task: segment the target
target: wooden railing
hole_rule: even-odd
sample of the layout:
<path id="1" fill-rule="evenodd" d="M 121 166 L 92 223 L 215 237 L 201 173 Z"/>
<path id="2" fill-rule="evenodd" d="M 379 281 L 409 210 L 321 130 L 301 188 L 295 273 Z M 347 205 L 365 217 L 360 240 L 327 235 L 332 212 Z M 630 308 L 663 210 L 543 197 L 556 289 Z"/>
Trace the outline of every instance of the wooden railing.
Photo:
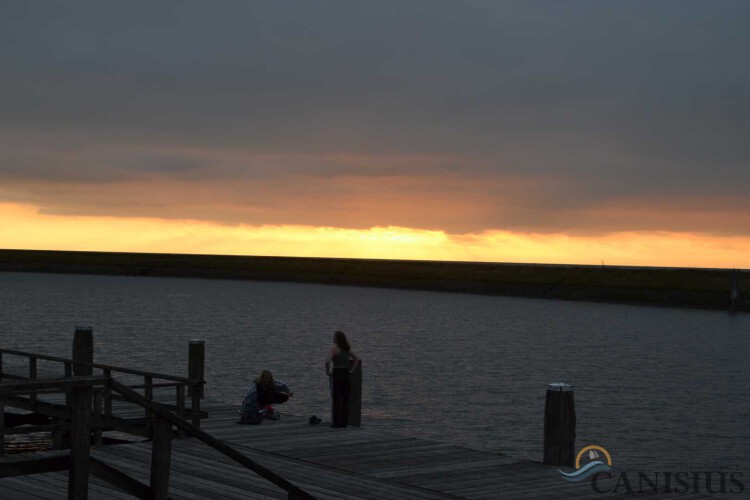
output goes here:
<path id="1" fill-rule="evenodd" d="M 47 380 L 24 380 L 0 382 L 0 415 L 5 415 L 5 399 L 24 394 L 34 394 L 41 390 L 45 393 L 62 392 L 69 394 L 67 408 L 69 415 L 69 422 L 45 426 L 54 429 L 66 429 L 70 431 L 71 439 L 70 454 L 66 457 L 51 457 L 13 461 L 6 464 L 0 464 L 0 477 L 23 475 L 67 469 L 69 472 L 68 499 L 87 499 L 88 490 L 89 452 L 91 442 L 91 430 L 102 423 L 93 424 L 91 408 L 93 388 L 108 386 L 111 379 L 102 376 L 70 377 Z M 39 431 L 38 425 L 30 428 L 22 428 L 18 430 L 29 432 Z M 4 441 L 5 430 L 3 421 L 0 429 Z"/>
<path id="2" fill-rule="evenodd" d="M 174 404 L 169 406 L 181 417 L 190 415 L 193 425 L 199 427 L 202 414 L 200 409 L 205 381 L 201 379 L 195 379 L 93 362 L 85 359 L 85 351 L 78 359 L 61 357 L 8 349 L 0 349 L 0 380 L 11 379 L 19 379 L 35 380 L 38 376 L 39 360 L 60 365 L 63 377 L 94 375 L 94 371 L 99 371 L 102 376 L 110 378 L 114 375 L 124 375 L 141 378 L 142 383 L 128 385 L 133 389 L 142 389 L 145 397 L 150 400 L 154 400 L 154 389 L 174 388 Z M 118 397 L 113 395 L 109 386 L 95 392 L 94 406 L 105 419 L 112 419 L 112 401 Z M 28 376 L 8 373 L 4 370 L 4 360 L 10 356 L 28 358 Z M 16 400 L 22 408 L 34 411 L 41 403 L 37 396 L 41 393 L 33 390 L 29 395 L 27 402 Z M 144 410 L 144 416 L 146 423 L 152 416 L 149 410 Z M 191 400 L 191 407 L 186 409 L 186 394 Z M 192 372 L 203 373 L 202 365 L 198 371 L 191 367 Z M 76 345 L 74 341 L 74 356 L 76 352 Z"/>
<path id="3" fill-rule="evenodd" d="M 289 500 L 316 500 L 312 495 L 223 442 L 215 438 L 164 406 L 148 399 L 131 388 L 117 381 L 110 376 L 72 376 L 58 379 L 0 381 L 0 432 L 3 436 L 9 432 L 3 427 L 4 403 L 6 399 L 22 394 L 57 393 L 63 392 L 67 394 L 66 409 L 70 417 L 68 423 L 43 426 L 47 430 L 54 428 L 70 430 L 71 436 L 70 455 L 10 461 L 0 464 L 0 478 L 64 470 L 68 470 L 68 499 L 87 500 L 89 475 L 93 474 L 121 490 L 138 498 L 159 500 L 168 498 L 173 427 L 187 435 L 195 438 L 247 468 L 287 492 Z M 150 484 L 146 485 L 113 467 L 90 456 L 91 434 L 107 426 L 107 421 L 98 421 L 92 409 L 92 403 L 96 406 L 96 389 L 113 391 L 128 401 L 140 406 L 153 415 L 153 429 Z M 17 432 L 37 432 L 41 426 L 31 426 Z"/>

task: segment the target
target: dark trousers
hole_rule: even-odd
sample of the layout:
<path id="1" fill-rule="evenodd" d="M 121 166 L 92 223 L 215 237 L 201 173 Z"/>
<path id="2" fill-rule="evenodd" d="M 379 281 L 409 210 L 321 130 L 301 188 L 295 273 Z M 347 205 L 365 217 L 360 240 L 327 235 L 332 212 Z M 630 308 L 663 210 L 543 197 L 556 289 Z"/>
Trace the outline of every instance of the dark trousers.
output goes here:
<path id="1" fill-rule="evenodd" d="M 348 425 L 350 392 L 350 377 L 349 370 L 344 368 L 337 368 L 332 370 L 332 389 L 333 411 L 333 425 L 345 427 Z"/>

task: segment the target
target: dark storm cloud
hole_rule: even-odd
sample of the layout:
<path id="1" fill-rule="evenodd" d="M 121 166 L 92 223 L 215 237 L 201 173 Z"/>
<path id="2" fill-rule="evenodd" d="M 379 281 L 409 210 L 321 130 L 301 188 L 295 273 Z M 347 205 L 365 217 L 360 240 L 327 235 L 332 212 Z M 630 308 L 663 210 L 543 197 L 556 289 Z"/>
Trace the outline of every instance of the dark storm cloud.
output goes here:
<path id="1" fill-rule="evenodd" d="M 611 229 L 670 229 L 664 199 L 676 218 L 695 202 L 725 205 L 728 214 L 749 208 L 740 201 L 750 181 L 750 142 L 744 139 L 750 124 L 750 70 L 745 61 L 749 41 L 750 3 L 736 1 L 520 2 L 197 2 L 114 3 L 98 2 L 6 2 L 0 9 L 0 131 L 4 153 L 0 160 L 0 179 L 55 212 L 113 213 L 104 196 L 73 202 L 42 186 L 45 181 L 108 184 L 175 181 L 171 191 L 178 203 L 153 198 L 131 214 L 159 205 L 153 216 L 207 214 L 219 220 L 347 225 L 406 224 L 457 231 L 517 227 L 527 230 L 605 230 L 607 222 L 590 214 L 614 206 L 652 206 L 659 216 L 613 216 Z M 381 216 L 335 218 L 336 209 L 352 208 L 353 195 L 375 194 L 393 204 Z M 435 220 L 402 212 L 410 195 L 424 200 L 432 198 L 455 208 L 453 218 L 439 210 Z M 713 220 L 698 220 L 692 229 L 743 232 L 742 223 L 720 214 Z M 302 197 L 287 203 L 298 189 L 325 192 L 331 209 L 321 210 L 299 202 L 321 203 L 317 198 Z M 188 203 L 198 185 L 213 193 L 199 206 Z M 273 208 L 260 212 L 242 209 L 261 196 Z M 462 175 L 467 179 L 451 196 L 441 194 Z M 365 193 L 351 187 L 351 178 L 365 179 L 369 188 Z M 206 210 L 221 200 L 232 200 L 226 210 Z M 124 199 L 116 215 L 128 213 Z"/>

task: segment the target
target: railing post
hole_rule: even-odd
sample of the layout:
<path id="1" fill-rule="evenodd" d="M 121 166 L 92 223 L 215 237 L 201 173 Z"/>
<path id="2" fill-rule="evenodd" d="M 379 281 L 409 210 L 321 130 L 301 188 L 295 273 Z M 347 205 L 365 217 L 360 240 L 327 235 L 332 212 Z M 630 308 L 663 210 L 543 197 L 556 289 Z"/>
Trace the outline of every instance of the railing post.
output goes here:
<path id="1" fill-rule="evenodd" d="M 176 386 L 176 413 L 179 418 L 184 419 L 185 417 L 185 387 L 182 383 Z M 181 438 L 185 437 L 185 432 L 181 429 L 177 428 L 177 437 Z"/>
<path id="2" fill-rule="evenodd" d="M 52 432 L 53 448 L 56 449 L 63 449 L 69 447 L 69 438 L 70 436 L 68 431 L 60 430 L 59 429 Z M 68 362 L 64 362 L 64 376 L 67 378 L 73 376 L 72 367 L 73 369 L 72 363 Z M 65 391 L 65 404 L 66 408 L 70 408 L 71 400 L 71 391 Z M 68 420 L 64 419 L 56 419 L 56 423 L 64 423 Z"/>
<path id="3" fill-rule="evenodd" d="M 150 483 L 152 499 L 157 500 L 166 500 L 168 497 L 171 456 L 172 424 L 166 419 L 158 415 L 156 415 L 154 422 L 152 445 L 151 470 L 151 476 Z"/>
<path id="4" fill-rule="evenodd" d="M 150 401 L 153 401 L 153 378 L 150 376 L 144 376 L 144 397 Z M 153 418 L 153 413 L 149 410 L 145 408 L 144 415 L 146 420 L 145 422 L 145 426 L 148 436 L 153 437 L 153 427 L 148 421 Z"/>
<path id="5" fill-rule="evenodd" d="M 362 387 L 362 363 L 360 359 L 357 367 L 350 375 L 350 388 L 349 415 L 348 424 L 357 427 L 361 427 L 361 409 Z"/>
<path id="6" fill-rule="evenodd" d="M 94 429 L 93 444 L 95 446 L 101 446 L 103 443 L 102 429 L 101 425 L 103 422 L 102 414 L 103 404 L 103 388 L 98 388 L 94 390 L 94 424 L 96 424 Z"/>
<path id="7" fill-rule="evenodd" d="M 204 367 L 205 357 L 205 343 L 203 340 L 193 339 L 189 341 L 188 377 L 190 379 L 204 381 L 205 373 Z M 200 398 L 204 397 L 204 385 L 194 386 L 188 387 L 188 395 L 193 396 L 193 391 L 197 390 Z"/>
<path id="8" fill-rule="evenodd" d="M 5 428 L 5 400 L 2 398 L 0 398 L 0 456 L 4 456 L 5 454 L 4 442 L 5 438 L 5 432 L 4 434 Z"/>
<path id="9" fill-rule="evenodd" d="M 106 384 L 104 388 L 104 413 L 107 420 L 110 420 L 112 416 L 112 396 L 110 384 Z M 103 369 L 103 375 L 109 379 L 111 379 L 112 375 L 110 369 Z"/>
<path id="10" fill-rule="evenodd" d="M 53 449 L 58 450 L 69 448 L 69 439 L 70 437 L 69 432 L 61 429 L 56 429 L 51 432 L 52 444 Z M 65 424 L 68 420 L 65 418 L 53 418 L 51 422 L 58 424 Z M 69 408 L 70 406 L 71 397 L 66 394 L 66 407 Z"/>
<path id="11" fill-rule="evenodd" d="M 87 500 L 88 492 L 91 430 L 90 426 L 91 408 L 91 397 L 92 389 L 88 387 L 81 387 L 71 391 L 71 403 L 70 407 L 71 417 L 71 432 L 70 463 L 68 483 L 68 499 Z"/>
<path id="12" fill-rule="evenodd" d="M 64 449 L 69 447 L 69 432 L 59 429 L 52 431 L 52 440 L 54 449 Z M 72 369 L 72 363 L 68 362 L 64 362 L 64 377 L 72 377 L 73 374 Z M 66 408 L 70 408 L 71 400 L 71 391 L 65 391 L 65 404 Z M 66 423 L 67 419 L 63 418 L 59 418 L 54 420 L 57 423 Z"/>
<path id="13" fill-rule="evenodd" d="M 191 412 L 191 417 L 192 424 L 196 427 L 200 428 L 200 397 L 198 387 L 193 387 L 192 397 Z"/>
<path id="14" fill-rule="evenodd" d="M 29 379 L 34 381 L 37 377 L 37 358 L 33 356 L 29 356 Z M 36 392 L 30 392 L 29 397 L 31 405 L 31 409 L 34 410 L 36 405 L 37 397 Z"/>
<path id="15" fill-rule="evenodd" d="M 574 395 L 572 386 L 564 383 L 548 384 L 545 405 L 544 430 L 544 451 L 543 462 L 548 465 L 575 466 L 575 458 L 576 418 L 575 412 Z"/>

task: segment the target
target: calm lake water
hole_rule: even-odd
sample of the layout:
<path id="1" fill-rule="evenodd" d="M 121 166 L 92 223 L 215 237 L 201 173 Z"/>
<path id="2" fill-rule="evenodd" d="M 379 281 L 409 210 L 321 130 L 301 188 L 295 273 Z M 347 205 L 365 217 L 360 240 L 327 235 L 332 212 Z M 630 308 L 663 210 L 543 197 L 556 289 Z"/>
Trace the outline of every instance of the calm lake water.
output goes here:
<path id="1" fill-rule="evenodd" d="M 616 465 L 740 464 L 746 472 L 750 458 L 750 393 L 750 316 L 721 312 L 323 285 L 186 279 L 0 273 L 0 342 L 6 347 L 69 357 L 75 324 L 94 327 L 96 361 L 173 374 L 186 374 L 188 339 L 205 339 L 208 395 L 239 404 L 250 382 L 264 368 L 293 387 L 296 397 L 281 408 L 282 413 L 328 415 L 329 397 L 323 362 L 335 329 L 345 330 L 364 364 L 363 415 L 364 425 L 495 451 L 519 457 L 540 459 L 546 384 L 561 381 L 574 384 L 578 422 L 577 448 L 594 443 L 608 448 Z"/>

